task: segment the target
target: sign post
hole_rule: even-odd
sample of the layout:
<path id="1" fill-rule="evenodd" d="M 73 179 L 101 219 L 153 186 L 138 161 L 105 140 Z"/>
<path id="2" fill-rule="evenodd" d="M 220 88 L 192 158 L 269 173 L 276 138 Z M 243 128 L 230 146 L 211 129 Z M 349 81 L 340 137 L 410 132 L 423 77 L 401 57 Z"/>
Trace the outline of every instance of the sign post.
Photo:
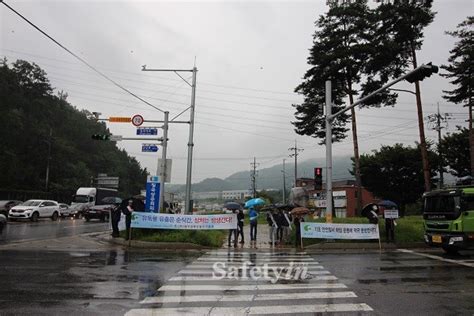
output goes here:
<path id="1" fill-rule="evenodd" d="M 160 181 L 158 176 L 149 176 L 147 180 L 146 189 L 146 193 L 145 210 L 153 212 L 158 213 L 161 211 L 159 207 L 160 207 Z"/>

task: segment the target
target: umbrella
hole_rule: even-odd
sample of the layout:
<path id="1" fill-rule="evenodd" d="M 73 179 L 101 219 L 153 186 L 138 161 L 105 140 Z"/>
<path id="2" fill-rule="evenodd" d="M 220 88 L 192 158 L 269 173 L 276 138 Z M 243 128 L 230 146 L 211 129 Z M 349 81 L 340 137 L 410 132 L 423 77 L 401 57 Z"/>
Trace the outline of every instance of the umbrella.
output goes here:
<path id="1" fill-rule="evenodd" d="M 383 200 L 377 203 L 378 206 L 381 206 L 387 209 L 394 209 L 398 208 L 397 204 L 395 202 L 388 200 Z"/>
<path id="2" fill-rule="evenodd" d="M 362 212 L 361 210 L 361 215 L 368 217 L 371 211 L 374 211 L 377 215 L 379 212 L 379 208 L 377 204 L 375 203 L 370 203 L 363 207 Z"/>
<path id="3" fill-rule="evenodd" d="M 263 199 L 259 198 L 254 198 L 250 200 L 248 200 L 245 204 L 245 208 L 253 207 L 255 206 L 264 205 L 265 203 L 265 201 Z"/>
<path id="4" fill-rule="evenodd" d="M 304 207 L 297 207 L 293 209 L 290 213 L 293 215 L 304 215 L 309 213 L 311 211 L 308 208 Z"/>
<path id="5" fill-rule="evenodd" d="M 241 205 L 239 203 L 235 202 L 228 202 L 224 204 L 224 208 L 228 209 L 229 210 L 239 210 L 241 209 Z"/>

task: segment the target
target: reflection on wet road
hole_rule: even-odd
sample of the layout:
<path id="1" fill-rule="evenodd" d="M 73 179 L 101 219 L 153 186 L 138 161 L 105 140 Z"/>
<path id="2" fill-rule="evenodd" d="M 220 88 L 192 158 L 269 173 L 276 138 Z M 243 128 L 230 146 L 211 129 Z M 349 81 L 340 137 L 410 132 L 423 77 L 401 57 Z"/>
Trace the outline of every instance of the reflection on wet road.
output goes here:
<path id="1" fill-rule="evenodd" d="M 21 221 L 13 222 L 9 222 L 6 228 L 0 236 L 0 244 L 4 244 L 9 242 L 27 240 L 33 240 L 55 238 L 79 235 L 85 233 L 100 232 L 110 230 L 109 223 L 105 223 L 98 221 L 87 222 L 82 219 L 65 218 L 56 221 L 52 221 L 49 219 L 42 219 L 37 222 Z"/>
<path id="2" fill-rule="evenodd" d="M 214 250 L 203 255 L 196 253 L 166 254 L 155 251 L 127 251 L 109 246 L 107 251 L 64 251 L 6 250 L 0 251 L 0 306 L 1 314 L 58 315 L 140 315 L 179 314 L 184 311 L 202 314 L 309 314 L 329 312 L 333 315 L 472 315 L 474 308 L 474 269 L 468 266 L 424 256 L 417 253 L 394 251 L 380 254 L 368 252 L 358 253 L 339 252 L 327 253 L 291 253 L 257 252 Z M 288 266 L 293 262 L 298 267 L 306 266 L 309 277 L 290 273 L 288 278 L 282 278 L 272 281 L 278 271 L 270 268 Z M 213 265 L 217 262 L 226 263 L 225 272 L 235 271 L 237 279 L 223 278 L 216 280 L 212 278 Z M 430 255 L 461 262 L 473 261 L 474 252 L 457 257 L 447 257 L 440 252 L 430 251 Z M 269 273 L 263 278 L 256 280 L 250 278 L 250 268 L 269 266 Z"/>

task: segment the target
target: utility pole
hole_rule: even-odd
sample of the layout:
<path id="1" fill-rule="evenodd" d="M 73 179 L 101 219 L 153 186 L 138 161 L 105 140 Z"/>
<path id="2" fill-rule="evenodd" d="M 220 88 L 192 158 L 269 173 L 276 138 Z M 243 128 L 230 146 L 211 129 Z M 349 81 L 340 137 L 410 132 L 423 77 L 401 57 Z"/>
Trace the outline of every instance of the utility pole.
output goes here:
<path id="1" fill-rule="evenodd" d="M 173 72 L 192 88 L 191 101 L 190 107 L 188 109 L 190 110 L 189 133 L 188 146 L 187 169 L 186 186 L 185 209 L 185 213 L 190 214 L 192 213 L 191 196 L 192 161 L 194 142 L 193 144 L 194 126 L 195 103 L 196 91 L 196 85 L 197 69 L 195 65 L 192 70 L 186 69 L 147 69 L 145 64 L 142 67 L 142 71 L 172 72 Z M 181 72 L 192 72 L 192 83 L 190 83 L 184 78 L 179 74 Z M 174 123 L 174 120 L 186 111 L 187 109 L 182 112 L 169 121 L 168 123 Z"/>
<path id="2" fill-rule="evenodd" d="M 46 193 L 48 191 L 49 181 L 50 164 L 51 158 L 52 132 L 52 128 L 50 128 L 49 136 L 47 141 L 45 141 L 48 145 L 47 165 L 46 169 L 45 182 L 45 189 Z"/>
<path id="3" fill-rule="evenodd" d="M 283 176 L 283 182 L 282 199 L 282 203 L 285 204 L 286 204 L 286 181 L 285 164 L 285 159 L 283 159 L 283 168 L 282 172 Z"/>
<path id="4" fill-rule="evenodd" d="M 294 165 L 294 186 L 292 187 L 296 187 L 297 179 L 297 156 L 300 154 L 298 153 L 302 151 L 305 149 L 299 148 L 297 147 L 297 143 L 295 139 L 295 143 L 294 147 L 289 148 L 288 150 L 293 151 L 295 152 L 291 154 L 290 153 L 289 157 L 294 157 L 295 160 Z"/>
<path id="5" fill-rule="evenodd" d="M 254 197 L 255 199 L 257 194 L 256 181 L 257 170 L 256 169 L 258 165 L 256 162 L 256 158 L 254 157 L 253 163 L 251 163 L 251 168 L 252 166 L 251 173 L 251 177 L 253 199 Z"/>
<path id="6" fill-rule="evenodd" d="M 442 188 L 444 186 L 443 165 L 443 150 L 441 140 L 442 134 L 441 136 L 441 131 L 444 127 L 441 126 L 441 122 L 446 123 L 449 118 L 449 114 L 447 112 L 443 115 L 440 114 L 439 106 L 439 102 L 437 108 L 437 114 L 433 114 L 428 116 L 428 119 L 430 123 L 434 125 L 432 128 L 433 130 L 437 131 L 438 135 L 438 142 L 439 170 L 439 179 L 438 188 Z"/>
<path id="7" fill-rule="evenodd" d="M 162 155 L 160 168 L 157 168 L 157 174 L 160 179 L 160 187 L 159 208 L 160 212 L 164 212 L 164 195 L 165 189 L 166 169 L 167 165 L 166 161 L 167 153 L 168 131 L 169 112 L 165 110 L 164 115 L 164 121 L 162 129 L 163 129 L 162 151 Z M 159 175 L 158 173 L 159 170 Z"/>

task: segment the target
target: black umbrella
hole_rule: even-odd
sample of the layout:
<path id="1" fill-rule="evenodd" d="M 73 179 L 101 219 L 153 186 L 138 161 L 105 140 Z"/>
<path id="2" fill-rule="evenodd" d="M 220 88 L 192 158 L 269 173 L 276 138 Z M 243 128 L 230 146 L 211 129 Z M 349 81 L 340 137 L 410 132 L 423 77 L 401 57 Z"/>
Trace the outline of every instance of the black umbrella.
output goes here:
<path id="1" fill-rule="evenodd" d="M 240 210 L 242 207 L 239 203 L 235 202 L 228 202 L 224 204 L 224 208 L 228 209 L 229 210 Z"/>

